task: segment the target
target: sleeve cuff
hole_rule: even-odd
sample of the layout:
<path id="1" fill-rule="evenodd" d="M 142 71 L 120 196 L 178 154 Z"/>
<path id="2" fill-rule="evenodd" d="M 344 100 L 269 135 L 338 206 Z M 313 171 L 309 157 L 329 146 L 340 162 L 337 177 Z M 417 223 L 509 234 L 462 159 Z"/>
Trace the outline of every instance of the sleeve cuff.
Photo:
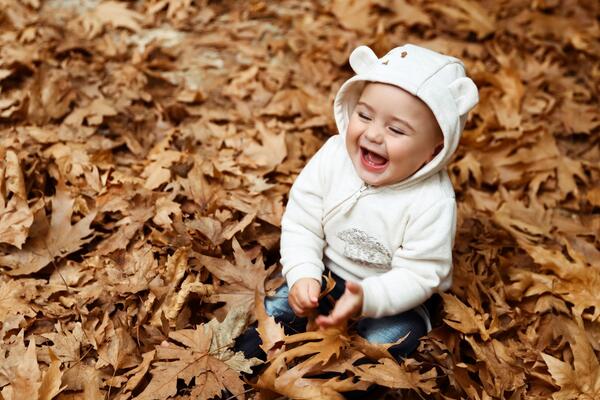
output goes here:
<path id="1" fill-rule="evenodd" d="M 300 279 L 305 278 L 312 278 L 316 280 L 321 284 L 322 276 L 323 272 L 321 268 L 312 264 L 301 264 L 291 269 L 287 272 L 285 276 L 287 283 L 289 289 L 291 289 L 296 282 Z"/>
<path id="2" fill-rule="evenodd" d="M 366 317 L 372 317 L 370 318 L 378 317 L 378 304 L 379 302 L 377 298 L 378 288 L 378 284 L 376 280 L 367 278 L 360 282 L 363 290 L 363 303 L 362 307 L 361 316 Z"/>

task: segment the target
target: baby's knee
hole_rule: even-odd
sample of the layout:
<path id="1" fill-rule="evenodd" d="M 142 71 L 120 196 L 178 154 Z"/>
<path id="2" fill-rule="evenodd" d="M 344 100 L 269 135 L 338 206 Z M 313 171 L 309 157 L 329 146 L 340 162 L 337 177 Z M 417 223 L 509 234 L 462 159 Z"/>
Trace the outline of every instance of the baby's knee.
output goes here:
<path id="1" fill-rule="evenodd" d="M 288 299 L 289 291 L 287 285 L 283 285 L 283 286 L 279 288 L 273 296 L 266 297 L 264 302 L 265 306 L 266 313 L 270 316 L 274 317 L 278 321 L 282 320 L 287 321 L 293 319 L 295 316 L 291 307 L 289 304 Z"/>
<path id="2" fill-rule="evenodd" d="M 390 352 L 395 358 L 404 357 L 409 354 L 417 348 L 419 343 L 419 339 L 427 334 L 427 325 L 421 316 L 413 311 L 409 311 L 400 315 L 376 319 L 366 318 L 360 321 L 357 326 L 358 333 L 364 338 L 371 343 L 378 344 L 401 342 L 391 347 Z"/>
<path id="3" fill-rule="evenodd" d="M 270 316 L 277 318 L 287 315 L 290 311 L 293 312 L 290 307 L 288 302 L 287 297 L 283 298 L 275 297 L 267 297 L 264 302 L 265 306 L 266 313 Z"/>

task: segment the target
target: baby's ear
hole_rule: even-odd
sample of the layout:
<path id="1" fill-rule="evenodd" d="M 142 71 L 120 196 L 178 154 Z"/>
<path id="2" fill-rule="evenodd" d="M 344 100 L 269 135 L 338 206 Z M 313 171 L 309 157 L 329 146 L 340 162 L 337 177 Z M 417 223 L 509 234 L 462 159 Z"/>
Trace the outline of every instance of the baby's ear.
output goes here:
<path id="1" fill-rule="evenodd" d="M 362 45 L 355 49 L 350 55 L 349 60 L 350 65 L 355 72 L 359 74 L 366 72 L 372 65 L 378 61 L 378 58 L 374 52 L 367 46 Z"/>
<path id="2" fill-rule="evenodd" d="M 461 116 L 465 114 L 473 108 L 479 102 L 478 90 L 473 81 L 467 77 L 461 77 L 452 82 L 448 87 L 456 103 L 458 109 Z"/>

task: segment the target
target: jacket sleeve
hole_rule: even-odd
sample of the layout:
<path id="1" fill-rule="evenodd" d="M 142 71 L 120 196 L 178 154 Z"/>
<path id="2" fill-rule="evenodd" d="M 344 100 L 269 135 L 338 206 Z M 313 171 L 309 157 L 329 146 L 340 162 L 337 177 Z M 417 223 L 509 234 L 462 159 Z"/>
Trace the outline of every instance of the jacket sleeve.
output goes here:
<path id="1" fill-rule="evenodd" d="M 409 310 L 423 303 L 435 292 L 446 290 L 450 287 L 452 276 L 452 249 L 454 236 L 456 228 L 456 204 L 454 198 L 446 198 L 408 221 L 402 246 L 394 253 L 391 270 L 381 275 L 367 277 L 361 283 L 364 294 L 362 316 L 377 318 L 398 314 Z"/>
<path id="2" fill-rule="evenodd" d="M 323 257 L 323 250 L 325 243 L 322 221 L 324 191 L 326 187 L 325 177 L 328 160 L 331 155 L 333 138 L 330 138 L 311 159 L 297 177 L 289 193 L 289 199 L 282 220 L 282 228 L 280 245 L 282 272 L 290 289 L 296 281 L 302 278 L 314 278 L 320 282 L 324 270 Z"/>

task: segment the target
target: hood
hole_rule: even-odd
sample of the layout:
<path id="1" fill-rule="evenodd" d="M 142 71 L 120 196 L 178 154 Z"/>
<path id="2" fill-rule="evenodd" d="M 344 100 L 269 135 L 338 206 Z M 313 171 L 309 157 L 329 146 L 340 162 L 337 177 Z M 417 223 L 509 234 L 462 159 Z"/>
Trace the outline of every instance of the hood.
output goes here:
<path id="1" fill-rule="evenodd" d="M 402 186 L 418 182 L 438 172 L 447 165 L 458 145 L 469 112 L 479 101 L 477 86 L 466 76 L 464 65 L 459 59 L 441 54 L 416 45 L 407 44 L 393 49 L 380 59 L 368 46 L 359 46 L 350 55 L 350 64 L 356 75 L 345 82 L 338 91 L 334 103 L 334 115 L 339 133 L 345 138 L 350 116 L 356 105 L 364 87 L 367 82 L 379 82 L 397 86 L 419 98 L 430 108 L 440 127 L 444 137 L 444 148 L 428 163 L 409 177 L 398 184 Z"/>

